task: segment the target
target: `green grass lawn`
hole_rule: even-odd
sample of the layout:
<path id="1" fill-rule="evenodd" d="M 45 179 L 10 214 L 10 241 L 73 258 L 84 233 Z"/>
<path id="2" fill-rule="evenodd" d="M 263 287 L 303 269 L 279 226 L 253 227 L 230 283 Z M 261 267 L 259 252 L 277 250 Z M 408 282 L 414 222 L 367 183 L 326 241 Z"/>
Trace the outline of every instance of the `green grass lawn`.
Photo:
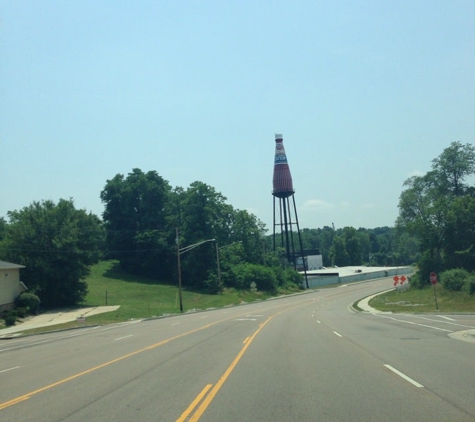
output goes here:
<path id="1" fill-rule="evenodd" d="M 411 288 L 403 292 L 398 292 L 394 290 L 375 297 L 369 301 L 369 305 L 381 311 L 402 312 L 436 312 L 436 305 L 433 286 L 429 286 L 423 289 Z M 436 290 L 438 306 L 440 312 L 460 313 L 475 313 L 475 295 L 471 296 L 463 292 L 453 292 L 445 290 L 443 286 L 439 282 L 436 286 Z"/>
<path id="2" fill-rule="evenodd" d="M 131 275 L 122 271 L 116 261 L 103 261 L 92 267 L 90 276 L 86 279 L 89 291 L 83 306 L 89 306 L 121 305 L 117 311 L 91 316 L 87 319 L 88 324 L 101 324 L 153 317 L 168 314 L 180 313 L 177 282 L 172 284 L 160 283 L 143 277 Z M 272 296 L 262 292 L 240 292 L 233 289 L 226 289 L 222 294 L 214 295 L 195 292 L 182 288 L 182 295 L 184 312 L 194 309 L 218 308 L 243 302 L 250 302 Z"/>

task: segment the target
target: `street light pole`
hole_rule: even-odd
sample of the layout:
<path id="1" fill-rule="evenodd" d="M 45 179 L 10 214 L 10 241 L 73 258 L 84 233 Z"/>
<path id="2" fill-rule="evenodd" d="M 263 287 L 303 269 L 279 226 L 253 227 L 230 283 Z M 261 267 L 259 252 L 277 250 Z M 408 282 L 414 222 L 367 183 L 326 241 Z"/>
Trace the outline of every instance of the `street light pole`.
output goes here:
<path id="1" fill-rule="evenodd" d="M 183 313 L 182 290 L 182 286 L 181 267 L 180 252 L 179 241 L 179 237 L 178 228 L 176 228 L 176 237 L 177 255 L 178 275 L 179 298 L 180 312 Z"/>
<path id="2" fill-rule="evenodd" d="M 217 265 L 218 275 L 218 291 L 220 295 L 221 293 L 222 286 L 221 283 L 221 277 L 220 264 L 220 260 L 218 243 L 217 241 L 215 242 L 216 252 Z"/>

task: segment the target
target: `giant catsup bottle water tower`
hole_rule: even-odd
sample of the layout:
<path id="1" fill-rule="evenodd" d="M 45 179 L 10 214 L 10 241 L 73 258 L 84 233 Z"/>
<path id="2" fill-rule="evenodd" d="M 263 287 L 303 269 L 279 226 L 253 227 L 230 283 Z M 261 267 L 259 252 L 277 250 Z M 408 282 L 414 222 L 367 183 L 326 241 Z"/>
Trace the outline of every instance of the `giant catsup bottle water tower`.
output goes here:
<path id="1" fill-rule="evenodd" d="M 272 194 L 274 198 L 273 215 L 273 246 L 275 251 L 278 246 L 283 248 L 285 252 L 287 260 L 296 270 L 303 270 L 305 275 L 305 281 L 308 289 L 307 272 L 306 274 L 307 266 L 305 260 L 299 226 L 292 179 L 283 142 L 283 136 L 280 134 L 275 134 L 275 152 Z M 297 250 L 295 243 L 298 239 Z M 299 260 L 301 265 L 297 265 Z"/>

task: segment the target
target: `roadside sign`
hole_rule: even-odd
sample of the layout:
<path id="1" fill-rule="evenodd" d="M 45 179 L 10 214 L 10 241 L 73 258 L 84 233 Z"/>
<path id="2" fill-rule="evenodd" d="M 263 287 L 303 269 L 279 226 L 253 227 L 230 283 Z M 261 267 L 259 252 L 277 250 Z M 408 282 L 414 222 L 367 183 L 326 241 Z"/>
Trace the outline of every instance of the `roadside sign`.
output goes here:
<path id="1" fill-rule="evenodd" d="M 436 292 L 436 288 L 435 286 L 437 282 L 437 275 L 435 272 L 431 272 L 430 275 L 430 281 L 433 286 L 435 299 L 436 305 L 436 309 L 438 312 L 438 304 Z"/>
<path id="2" fill-rule="evenodd" d="M 399 281 L 399 278 L 396 274 L 393 278 L 394 281 L 397 282 Z"/>

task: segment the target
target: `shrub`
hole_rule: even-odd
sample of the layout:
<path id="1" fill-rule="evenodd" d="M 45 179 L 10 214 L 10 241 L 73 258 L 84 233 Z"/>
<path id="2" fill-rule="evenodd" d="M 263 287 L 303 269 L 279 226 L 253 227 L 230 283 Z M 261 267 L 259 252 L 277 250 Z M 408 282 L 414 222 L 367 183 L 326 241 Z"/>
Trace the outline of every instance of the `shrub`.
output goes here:
<path id="1" fill-rule="evenodd" d="M 420 271 L 413 275 L 408 277 L 410 285 L 410 286 L 418 289 L 422 289 L 428 285 L 427 281 L 426 280 L 422 280 L 420 275 Z"/>
<path id="2" fill-rule="evenodd" d="M 464 286 L 466 281 L 469 277 L 468 271 L 461 269 L 454 269 L 448 270 L 443 272 L 440 277 L 443 285 L 445 289 L 453 291 L 461 291 Z"/>
<path id="3" fill-rule="evenodd" d="M 6 327 L 7 326 L 14 326 L 17 318 L 17 312 L 14 310 L 7 310 L 9 311 L 4 311 L 2 314 L 2 318 L 4 319 Z"/>
<path id="4" fill-rule="evenodd" d="M 208 277 L 204 282 L 204 286 L 208 293 L 213 294 L 221 293 L 222 291 L 222 285 L 219 284 L 219 281 L 217 275 L 213 273 L 210 273 Z"/>
<path id="5" fill-rule="evenodd" d="M 260 265 L 250 264 L 239 264 L 232 267 L 234 283 L 233 283 L 236 288 L 240 290 L 246 290 L 250 289 L 251 283 L 255 282 L 258 290 L 264 291 L 275 292 L 277 285 L 277 278 L 273 271 L 269 268 Z"/>
<path id="6" fill-rule="evenodd" d="M 291 268 L 286 268 L 283 273 L 284 283 L 280 285 L 284 287 L 292 287 L 293 285 L 298 286 L 303 286 L 304 282 L 304 276 L 298 272 Z"/>
<path id="7" fill-rule="evenodd" d="M 29 312 L 33 314 L 34 314 L 38 313 L 40 304 L 41 303 L 39 298 L 37 295 L 30 293 L 22 293 L 17 299 L 16 303 L 17 307 L 22 307 L 29 308 Z"/>
<path id="8" fill-rule="evenodd" d="M 441 273 L 443 269 L 440 258 L 438 258 L 432 254 L 428 251 L 425 251 L 420 258 L 418 262 L 419 272 L 418 271 L 419 277 L 418 283 L 419 282 L 418 288 L 422 288 L 430 286 L 430 273 L 432 272 Z"/>
<path id="9" fill-rule="evenodd" d="M 16 308 L 16 310 L 18 317 L 23 318 L 24 318 L 28 315 L 29 311 L 29 307 L 27 306 L 25 307 L 20 307 Z"/>
<path id="10" fill-rule="evenodd" d="M 15 316 L 17 315 L 8 315 L 8 316 L 4 318 L 6 327 L 7 326 L 14 326 L 16 322 L 17 317 Z"/>
<path id="11" fill-rule="evenodd" d="M 471 295 L 475 294 L 475 274 L 472 274 L 466 279 L 464 287 L 465 292 Z"/>

